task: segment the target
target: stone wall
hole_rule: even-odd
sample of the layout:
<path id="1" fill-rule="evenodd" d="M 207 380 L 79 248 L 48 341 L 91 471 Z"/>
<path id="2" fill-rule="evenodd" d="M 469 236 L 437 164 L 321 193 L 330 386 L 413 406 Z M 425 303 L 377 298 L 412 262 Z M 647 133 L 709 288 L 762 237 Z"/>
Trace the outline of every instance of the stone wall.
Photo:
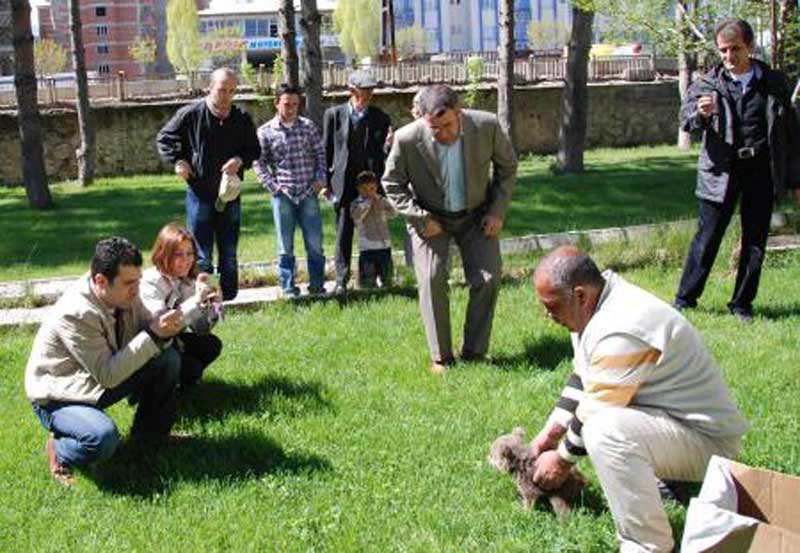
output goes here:
<path id="1" fill-rule="evenodd" d="M 588 147 L 672 143 L 676 138 L 679 99 L 676 82 L 632 84 L 590 84 L 589 102 Z M 93 111 L 97 137 L 97 175 L 104 176 L 156 172 L 170 170 L 159 161 L 155 145 L 156 132 L 183 103 L 165 102 L 145 104 L 132 103 L 95 107 Z M 515 135 L 520 152 L 550 153 L 556 150 L 560 116 L 561 86 L 540 86 L 515 89 Z M 74 110 L 59 109 L 42 112 L 42 121 L 47 172 L 52 180 L 72 179 L 78 175 L 74 152 L 78 144 L 77 119 Z M 15 112 L 0 112 L 0 174 L 0 184 L 14 185 L 21 183 L 21 162 L 16 116 Z M 380 93 L 374 102 L 389 112 L 398 127 L 411 119 L 408 110 L 415 90 Z M 263 123 L 272 113 L 271 106 L 254 98 L 244 98 L 240 104 L 250 112 L 257 124 Z M 487 89 L 481 93 L 480 108 L 495 111 L 496 99 L 494 90 Z M 332 95 L 326 99 L 329 104 L 344 101 L 345 95 Z"/>

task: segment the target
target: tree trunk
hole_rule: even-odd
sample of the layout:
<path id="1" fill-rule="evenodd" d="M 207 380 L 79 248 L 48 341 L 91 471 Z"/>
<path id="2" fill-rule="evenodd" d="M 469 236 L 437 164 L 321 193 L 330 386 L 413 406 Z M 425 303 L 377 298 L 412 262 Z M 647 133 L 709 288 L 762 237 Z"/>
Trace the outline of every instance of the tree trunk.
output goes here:
<path id="1" fill-rule="evenodd" d="M 676 10 L 677 26 L 681 36 L 678 56 L 679 84 L 679 93 L 681 105 L 685 103 L 687 97 L 687 93 L 692 81 L 694 73 L 697 67 L 697 56 L 694 52 L 690 51 L 689 44 L 692 40 L 693 35 L 688 28 L 685 13 L 694 14 L 694 4 L 688 6 L 685 0 L 680 2 L 684 9 L 680 9 Z M 691 143 L 691 137 L 688 132 L 683 131 L 679 124 L 678 130 L 677 145 L 681 150 L 689 150 Z"/>
<path id="2" fill-rule="evenodd" d="M 559 136 L 559 148 L 557 159 L 560 170 L 564 172 L 582 172 L 584 167 L 584 154 L 587 124 L 588 106 L 588 66 L 591 43 L 594 12 L 583 10 L 574 5 L 572 11 L 573 19 L 567 59 L 566 76 L 562 101 L 561 125 Z"/>
<path id="3" fill-rule="evenodd" d="M 82 35 L 82 27 L 80 13 L 80 0 L 69 0 L 70 14 L 70 24 L 73 68 L 75 73 L 77 94 L 77 110 L 80 141 L 79 147 L 76 151 L 76 155 L 78 167 L 78 177 L 82 186 L 89 186 L 94 181 L 96 149 L 94 128 L 90 109 L 89 94 L 86 70 L 85 57 Z"/>
<path id="4" fill-rule="evenodd" d="M 285 68 L 285 74 L 284 78 L 289 86 L 296 87 L 300 87 L 299 78 L 299 63 L 296 45 L 295 16 L 293 0 L 281 0 L 281 6 L 279 10 L 279 21 L 281 41 L 281 54 Z"/>
<path id="5" fill-rule="evenodd" d="M 514 0 L 502 0 L 500 7 L 500 31 L 498 49 L 497 110 L 499 125 L 514 142 L 513 125 L 513 101 L 514 65 L 515 48 L 514 41 Z"/>
<path id="6" fill-rule="evenodd" d="M 302 14 L 300 21 L 301 32 L 303 36 L 306 64 L 305 80 L 304 84 L 306 103 L 306 115 L 317 125 L 318 129 L 322 129 L 323 107 L 322 103 L 323 95 L 322 53 L 320 42 L 320 35 L 321 17 L 317 8 L 317 0 L 301 0 Z"/>
<path id="7" fill-rule="evenodd" d="M 13 21 L 13 36 L 15 71 L 15 85 L 18 108 L 18 120 L 23 168 L 23 180 L 29 202 L 33 209 L 47 209 L 52 207 L 52 197 L 47 183 L 41 134 L 40 119 L 37 101 L 37 82 L 35 74 L 33 39 L 30 21 L 30 6 L 28 0 L 12 0 L 11 4 Z"/>

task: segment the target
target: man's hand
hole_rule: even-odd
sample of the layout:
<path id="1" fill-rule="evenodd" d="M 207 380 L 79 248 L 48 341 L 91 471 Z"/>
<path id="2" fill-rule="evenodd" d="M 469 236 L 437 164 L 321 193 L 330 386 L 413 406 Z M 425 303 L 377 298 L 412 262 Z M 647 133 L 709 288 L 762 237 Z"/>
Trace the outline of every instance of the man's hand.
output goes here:
<path id="1" fill-rule="evenodd" d="M 428 215 L 425 220 L 425 226 L 422 232 L 422 238 L 431 238 L 440 234 L 444 231 L 440 223 L 435 219 Z"/>
<path id="2" fill-rule="evenodd" d="M 192 176 L 192 172 L 190 164 L 184 160 L 179 160 L 175 165 L 174 170 L 176 175 L 180 177 L 182 180 L 187 181 Z"/>
<path id="3" fill-rule="evenodd" d="M 221 172 L 231 174 L 236 174 L 242 166 L 243 162 L 238 156 L 230 159 L 222 166 Z"/>
<path id="4" fill-rule="evenodd" d="M 314 194 L 317 195 L 321 192 L 325 190 L 325 187 L 323 183 L 319 181 L 314 181 L 312 184 L 312 189 Z"/>
<path id="5" fill-rule="evenodd" d="M 708 119 L 712 114 L 716 112 L 716 103 L 713 95 L 709 94 L 699 97 L 697 103 L 697 111 L 703 118 Z"/>
<path id="6" fill-rule="evenodd" d="M 562 486 L 568 476 L 573 465 L 563 460 L 555 449 L 543 453 L 536 459 L 536 469 L 533 479 L 538 486 L 545 490 L 553 490 Z"/>
<path id="7" fill-rule="evenodd" d="M 180 309 L 172 309 L 154 318 L 150 325 L 151 330 L 158 336 L 165 339 L 170 338 L 178 334 L 183 329 L 183 314 Z"/>
<path id="8" fill-rule="evenodd" d="M 530 444 L 534 455 L 538 458 L 541 455 L 546 451 L 553 450 L 557 448 L 560 440 L 566 432 L 566 428 L 556 423 L 550 424 L 550 426 L 543 428 Z"/>
<path id="9" fill-rule="evenodd" d="M 390 126 L 387 133 L 385 141 L 384 148 L 388 151 L 391 147 L 393 143 L 393 136 L 394 138 L 393 128 Z"/>
<path id="10" fill-rule="evenodd" d="M 491 215 L 485 215 L 482 220 L 481 227 L 483 231 L 485 236 L 491 238 L 496 237 L 499 233 L 503 226 L 503 221 L 501 218 Z"/>

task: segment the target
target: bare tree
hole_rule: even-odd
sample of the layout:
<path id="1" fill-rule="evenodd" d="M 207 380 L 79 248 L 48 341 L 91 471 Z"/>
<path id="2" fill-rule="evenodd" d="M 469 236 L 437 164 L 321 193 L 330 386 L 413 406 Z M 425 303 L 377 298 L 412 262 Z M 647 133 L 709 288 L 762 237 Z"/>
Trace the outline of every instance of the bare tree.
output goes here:
<path id="1" fill-rule="evenodd" d="M 70 27 L 73 67 L 75 74 L 77 90 L 77 110 L 80 141 L 79 147 L 76 151 L 76 155 L 78 167 L 78 177 L 82 186 L 89 186 L 94 181 L 96 148 L 94 127 L 90 107 L 84 48 L 82 34 L 82 27 L 80 13 L 80 0 L 69 0 L 70 14 Z"/>
<path id="2" fill-rule="evenodd" d="M 514 66 L 515 49 L 514 42 L 514 0 L 502 0 L 500 7 L 500 32 L 498 48 L 497 112 L 500 125 L 513 142 L 514 138 L 513 129 L 513 100 Z"/>
<path id="3" fill-rule="evenodd" d="M 293 0 L 281 0 L 279 12 L 279 22 L 281 42 L 281 54 L 285 68 L 286 81 L 289 86 L 295 87 L 299 87 L 299 63 L 295 39 L 296 35 L 295 24 L 295 16 Z"/>
<path id="4" fill-rule="evenodd" d="M 689 27 L 690 14 L 695 14 L 695 0 L 678 0 L 679 7 L 676 11 L 677 25 L 679 36 L 678 60 L 679 77 L 678 81 L 681 106 L 685 103 L 688 91 L 695 71 L 697 67 L 697 53 L 689 48 L 689 44 L 697 39 Z M 691 135 L 679 127 L 677 144 L 680 149 L 688 150 L 691 144 Z"/>
<path id="5" fill-rule="evenodd" d="M 23 180 L 29 202 L 34 209 L 47 209 L 52 207 L 52 197 L 47 183 L 41 134 L 40 117 L 37 101 L 37 82 L 35 74 L 33 39 L 30 20 L 30 6 L 28 0 L 11 0 L 13 24 L 13 35 L 15 74 L 14 80 L 18 107 L 18 119 L 23 167 Z"/>
<path id="6" fill-rule="evenodd" d="M 588 113 L 588 65 L 591 42 L 594 13 L 589 5 L 582 7 L 577 1 L 572 8 L 572 27 L 568 50 L 565 84 L 562 101 L 561 125 L 559 135 L 559 147 L 557 158 L 559 169 L 564 172 L 582 172 L 584 167 L 584 154 Z"/>
<path id="7" fill-rule="evenodd" d="M 301 0 L 302 15 L 299 21 L 304 41 L 305 64 L 304 81 L 306 104 L 305 114 L 321 129 L 322 128 L 323 108 L 322 102 L 323 96 L 322 55 L 320 40 L 321 17 L 318 10 L 316 0 Z"/>

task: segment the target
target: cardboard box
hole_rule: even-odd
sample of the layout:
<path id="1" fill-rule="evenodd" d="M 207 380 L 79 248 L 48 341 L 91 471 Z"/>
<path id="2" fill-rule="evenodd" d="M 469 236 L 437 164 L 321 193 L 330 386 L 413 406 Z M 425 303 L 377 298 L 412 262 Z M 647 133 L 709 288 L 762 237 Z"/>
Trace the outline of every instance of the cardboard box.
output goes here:
<path id="1" fill-rule="evenodd" d="M 768 470 L 754 468 L 716 456 L 711 459 L 700 494 L 692 500 L 688 511 L 681 550 L 685 553 L 742 553 L 800 553 L 800 478 Z"/>

